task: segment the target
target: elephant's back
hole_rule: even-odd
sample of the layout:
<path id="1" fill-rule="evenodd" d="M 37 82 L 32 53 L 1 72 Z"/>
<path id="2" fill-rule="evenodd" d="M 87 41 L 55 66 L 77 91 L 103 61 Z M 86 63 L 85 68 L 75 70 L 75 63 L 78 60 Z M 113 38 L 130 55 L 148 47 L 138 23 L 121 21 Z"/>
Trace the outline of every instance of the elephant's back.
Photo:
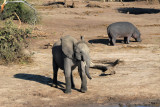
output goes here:
<path id="1" fill-rule="evenodd" d="M 57 41 L 56 44 L 55 42 L 52 48 L 52 53 L 53 55 L 57 53 L 60 53 L 60 50 L 62 50 L 61 43 L 61 41 Z"/>

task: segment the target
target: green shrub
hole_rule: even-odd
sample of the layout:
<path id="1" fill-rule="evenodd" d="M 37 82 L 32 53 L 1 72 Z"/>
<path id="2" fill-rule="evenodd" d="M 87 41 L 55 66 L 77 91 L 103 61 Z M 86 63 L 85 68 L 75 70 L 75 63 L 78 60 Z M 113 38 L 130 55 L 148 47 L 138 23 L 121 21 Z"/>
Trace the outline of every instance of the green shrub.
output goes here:
<path id="1" fill-rule="evenodd" d="M 9 3 L 5 5 L 4 11 L 0 14 L 0 18 L 3 20 L 10 17 L 14 16 L 14 19 L 18 19 L 17 18 L 15 14 L 16 13 L 19 17 L 21 21 L 26 23 L 33 24 L 34 24 L 36 16 L 36 14 L 35 14 L 33 9 L 32 9 L 27 5 L 26 5 L 23 3 Z M 8 0 L 11 1 L 15 1 L 13 0 Z M 0 0 L 1 2 L 4 0 Z"/>
<path id="2" fill-rule="evenodd" d="M 31 30 L 29 29 L 18 29 L 13 23 L 11 19 L 10 19 L 6 21 L 5 22 L 4 27 L 2 28 L 0 28 L 0 61 L 1 65 L 3 63 L 7 64 L 13 62 L 20 63 L 18 62 L 22 63 L 26 63 L 31 61 L 31 56 L 24 53 L 23 54 L 23 49 L 25 49 L 28 45 L 26 41 L 26 37 L 27 38 L 30 33 L 31 35 Z"/>

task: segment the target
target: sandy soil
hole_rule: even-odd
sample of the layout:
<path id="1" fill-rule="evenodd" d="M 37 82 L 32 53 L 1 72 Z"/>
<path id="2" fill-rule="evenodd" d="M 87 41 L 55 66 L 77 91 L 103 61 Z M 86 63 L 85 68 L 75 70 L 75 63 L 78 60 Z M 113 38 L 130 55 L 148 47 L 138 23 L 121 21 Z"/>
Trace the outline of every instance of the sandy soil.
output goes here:
<path id="1" fill-rule="evenodd" d="M 160 11 L 148 14 L 149 10 L 143 12 L 145 13 L 137 14 L 128 14 L 137 11 L 135 10 L 127 10 L 126 14 L 118 12 L 117 8 L 146 8 L 151 9 L 149 8 L 159 9 L 159 5 L 154 4 L 148 5 L 144 2 L 130 2 L 122 4 L 117 2 L 113 3 L 111 2 L 103 4 L 103 8 L 92 8 L 85 7 L 88 3 L 76 2 L 76 8 L 54 8 L 51 6 L 44 6 L 42 1 L 37 4 L 34 2 L 37 9 L 42 17 L 41 23 L 36 26 L 35 33 L 39 37 L 33 37 L 30 41 L 30 51 L 34 53 L 33 57 L 34 63 L 27 65 L 12 65 L 6 66 L 0 65 L 0 106 L 5 107 L 49 107 L 58 106 L 62 107 L 67 106 L 83 106 L 104 104 L 108 105 L 109 104 L 155 104 L 160 103 L 160 18 L 159 20 Z M 66 94 L 63 92 L 65 88 L 65 82 L 63 72 L 59 70 L 58 80 L 60 84 L 58 88 L 52 87 L 50 85 L 52 81 L 52 59 L 51 48 L 44 45 L 50 43 L 52 44 L 64 35 L 70 35 L 78 39 L 79 39 L 80 35 L 85 35 L 85 39 L 89 43 L 91 59 L 94 61 L 98 60 L 99 62 L 114 61 L 119 58 L 122 62 L 114 68 L 117 74 L 111 75 L 104 75 L 100 70 L 90 69 L 90 72 L 93 79 L 88 81 L 88 89 L 87 93 L 83 93 L 79 92 L 81 82 L 76 69 L 74 73 L 74 77 L 76 89 L 72 89 L 72 94 Z M 130 44 L 124 44 L 121 38 L 117 40 L 116 46 L 107 46 L 108 38 L 106 32 L 106 27 L 110 24 L 119 21 L 129 21 L 138 27 L 142 35 L 142 43 L 132 42 L 135 40 L 131 40 Z"/>

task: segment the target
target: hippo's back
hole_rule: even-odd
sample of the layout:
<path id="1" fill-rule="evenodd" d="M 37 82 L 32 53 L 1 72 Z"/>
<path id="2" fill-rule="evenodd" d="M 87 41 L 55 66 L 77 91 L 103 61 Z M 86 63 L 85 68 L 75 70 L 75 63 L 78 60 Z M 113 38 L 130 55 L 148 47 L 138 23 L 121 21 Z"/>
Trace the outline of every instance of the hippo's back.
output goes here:
<path id="1" fill-rule="evenodd" d="M 127 37 L 128 35 L 132 35 L 133 34 L 135 30 L 135 26 L 131 23 L 127 22 L 118 22 L 114 23 L 108 26 L 107 31 L 108 34 L 112 34 L 112 36 L 115 35 L 113 36 L 123 37 Z"/>

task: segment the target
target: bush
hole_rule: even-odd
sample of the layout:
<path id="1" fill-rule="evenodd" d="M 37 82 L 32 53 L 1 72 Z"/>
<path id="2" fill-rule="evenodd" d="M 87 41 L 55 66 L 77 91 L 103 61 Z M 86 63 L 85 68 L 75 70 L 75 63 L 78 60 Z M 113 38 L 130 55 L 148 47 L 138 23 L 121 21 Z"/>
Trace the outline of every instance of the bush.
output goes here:
<path id="1" fill-rule="evenodd" d="M 23 54 L 23 49 L 25 49 L 28 45 L 26 41 L 26 37 L 27 38 L 30 33 L 31 35 L 31 30 L 29 29 L 18 29 L 13 23 L 11 19 L 10 19 L 6 21 L 3 28 L 0 28 L 0 63 L 3 64 L 7 64 L 12 62 L 21 63 L 27 63 L 31 61 L 31 56 L 24 53 Z"/>
<path id="2" fill-rule="evenodd" d="M 33 9 L 32 9 L 28 6 L 23 3 L 7 3 L 9 4 L 5 5 L 4 11 L 0 14 L 0 18 L 3 20 L 10 17 L 14 16 L 14 19 L 17 19 L 16 15 L 13 13 L 16 13 L 18 15 L 22 22 L 28 23 L 30 24 L 34 24 L 35 18 L 36 17 Z M 1 2 L 4 0 L 0 0 Z M 13 1 L 15 0 L 11 0 L 9 1 Z"/>

